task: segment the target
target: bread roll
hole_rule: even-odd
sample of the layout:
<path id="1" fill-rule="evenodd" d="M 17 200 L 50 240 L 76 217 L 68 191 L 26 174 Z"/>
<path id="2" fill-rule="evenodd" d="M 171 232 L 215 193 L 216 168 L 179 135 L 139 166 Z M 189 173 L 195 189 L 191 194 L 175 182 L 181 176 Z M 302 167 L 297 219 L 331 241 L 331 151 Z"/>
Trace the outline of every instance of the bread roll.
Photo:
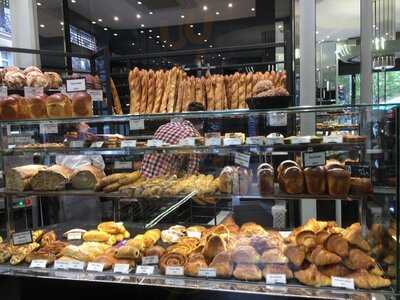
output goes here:
<path id="1" fill-rule="evenodd" d="M 48 117 L 47 113 L 46 96 L 34 96 L 36 97 L 28 98 L 27 102 L 29 109 L 30 115 L 29 119 L 45 119 Z"/>
<path id="2" fill-rule="evenodd" d="M 66 186 L 69 182 L 73 171 L 65 166 L 59 165 L 54 165 L 44 170 L 41 170 L 31 178 L 30 184 L 33 190 L 40 191 L 51 191 L 64 190 Z"/>
<path id="3" fill-rule="evenodd" d="M 174 112 L 175 103 L 176 99 L 176 88 L 178 73 L 179 69 L 175 67 L 171 70 L 170 76 L 171 75 L 169 83 L 168 100 L 167 108 L 167 112 L 170 113 Z"/>
<path id="4" fill-rule="evenodd" d="M 147 102 L 146 113 L 152 113 L 155 101 L 156 95 L 156 76 L 153 70 L 150 70 L 148 74 L 149 79 L 148 86 L 148 97 Z"/>
<path id="5" fill-rule="evenodd" d="M 96 186 L 105 175 L 104 171 L 92 165 L 88 165 L 86 166 L 82 166 L 75 170 L 72 175 L 71 180 L 72 187 L 75 189 L 81 190 L 83 189 L 94 190 Z"/>
<path id="6" fill-rule="evenodd" d="M 28 165 L 24 166 L 12 168 L 6 171 L 6 189 L 10 190 L 21 191 L 26 190 L 30 188 L 30 179 L 35 175 L 41 170 L 45 170 L 47 167 L 43 165 Z"/>
<path id="7" fill-rule="evenodd" d="M 308 193 L 315 195 L 319 195 L 327 193 L 326 192 L 326 174 L 325 169 L 322 165 L 317 167 L 307 168 L 304 170 L 304 174 Z"/>
<path id="8" fill-rule="evenodd" d="M 328 189 L 329 195 L 334 196 L 347 196 L 349 192 L 350 186 L 350 174 L 347 170 L 340 169 L 336 168 L 338 169 L 331 169 L 327 171 L 327 175 Z"/>
<path id="9" fill-rule="evenodd" d="M 27 67 L 22 71 L 24 75 L 26 75 L 32 72 L 42 73 L 42 72 L 38 67 L 34 66 L 29 66 Z"/>
<path id="10" fill-rule="evenodd" d="M 48 88 L 53 89 L 59 89 L 62 85 L 62 80 L 59 74 L 55 72 L 46 72 L 43 74 L 47 77 L 48 81 Z"/>
<path id="11" fill-rule="evenodd" d="M 89 117 L 93 115 L 93 105 L 91 96 L 88 93 L 84 92 L 78 92 L 73 94 L 72 98 L 72 102 L 73 116 L 80 117 Z"/>
<path id="12" fill-rule="evenodd" d="M 47 113 L 49 118 L 54 118 L 71 117 L 72 115 L 72 105 L 71 101 L 67 96 L 60 93 L 59 93 L 48 96 L 46 100 Z"/>
<path id="13" fill-rule="evenodd" d="M 26 76 L 26 82 L 27 86 L 32 87 L 39 87 L 48 88 L 49 84 L 49 80 L 47 76 L 45 76 L 42 72 L 34 71 L 30 71 Z"/>

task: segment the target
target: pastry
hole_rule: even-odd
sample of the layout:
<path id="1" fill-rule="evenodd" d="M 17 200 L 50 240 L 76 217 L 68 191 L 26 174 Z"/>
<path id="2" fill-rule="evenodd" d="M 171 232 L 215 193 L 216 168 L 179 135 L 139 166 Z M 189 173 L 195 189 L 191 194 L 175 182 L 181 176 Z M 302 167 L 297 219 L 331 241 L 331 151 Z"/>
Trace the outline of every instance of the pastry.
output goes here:
<path id="1" fill-rule="evenodd" d="M 266 232 L 266 234 L 261 236 L 262 235 L 255 235 L 250 238 L 250 240 L 249 244 L 260 254 L 264 253 L 266 250 L 274 248 L 283 248 L 283 239 L 271 234 L 268 233 L 270 232 Z"/>
<path id="2" fill-rule="evenodd" d="M 311 264 L 307 269 L 302 270 L 295 272 L 294 271 L 294 276 L 297 280 L 306 285 L 311 286 L 317 287 L 330 286 L 331 284 L 331 278 L 325 275 L 318 271 L 317 267 L 315 265 Z"/>
<path id="3" fill-rule="evenodd" d="M 110 222 L 106 222 L 100 223 L 97 227 L 97 228 L 99 231 L 103 231 L 110 234 L 117 234 L 124 233 L 126 230 L 122 222 L 118 222 L 108 221 Z"/>
<path id="4" fill-rule="evenodd" d="M 203 250 L 203 255 L 207 258 L 205 259 L 211 260 L 219 253 L 227 250 L 226 242 L 222 239 L 220 235 L 213 234 L 208 237 Z"/>
<path id="5" fill-rule="evenodd" d="M 262 273 L 265 278 L 266 278 L 268 274 L 285 274 L 287 280 L 288 279 L 292 279 L 293 277 L 293 273 L 290 269 L 287 264 L 267 264 L 263 270 Z"/>
<path id="6" fill-rule="evenodd" d="M 165 268 L 168 266 L 180 266 L 184 267 L 187 261 L 187 258 L 181 254 L 177 253 L 165 253 L 160 259 L 159 265 L 161 273 L 164 274 L 165 274 Z"/>
<path id="7" fill-rule="evenodd" d="M 44 75 L 47 77 L 48 81 L 48 88 L 51 89 L 59 89 L 62 85 L 62 80 L 59 74 L 55 72 L 44 72 Z"/>
<path id="8" fill-rule="evenodd" d="M 254 264 L 237 264 L 234 270 L 233 275 L 236 279 L 240 280 L 253 281 L 258 281 L 262 279 L 262 273 L 260 269 Z"/>
<path id="9" fill-rule="evenodd" d="M 315 195 L 319 195 L 327 193 L 326 192 L 326 177 L 325 172 L 326 174 L 325 168 L 322 166 L 319 166 L 315 167 L 310 167 L 305 169 L 304 171 L 304 175 L 307 189 L 308 193 Z"/>
<path id="10" fill-rule="evenodd" d="M 250 246 L 239 246 L 233 250 L 232 255 L 232 260 L 234 263 L 241 264 L 256 264 L 260 261 L 260 257 L 254 248 Z"/>
<path id="11" fill-rule="evenodd" d="M 225 251 L 217 254 L 213 259 L 209 266 L 211 268 L 215 268 L 216 270 L 216 274 L 218 278 L 229 278 L 232 276 L 233 270 L 233 264 L 230 252 Z"/>
<path id="12" fill-rule="evenodd" d="M 329 236 L 329 237 L 326 241 L 326 249 L 331 252 L 335 253 L 341 257 L 347 257 L 349 252 L 349 248 L 348 243 L 342 236 L 341 234 L 333 234 Z"/>
<path id="13" fill-rule="evenodd" d="M 262 255 L 260 259 L 260 262 L 270 264 L 285 264 L 289 262 L 288 258 L 286 257 L 282 251 L 282 250 L 276 248 L 274 249 L 270 249 L 265 251 Z"/>
<path id="14" fill-rule="evenodd" d="M 40 245 L 41 247 L 45 247 L 52 243 L 53 242 L 57 240 L 57 236 L 55 232 L 55 231 L 52 230 L 44 234 L 43 235 L 40 240 Z"/>
<path id="15" fill-rule="evenodd" d="M 114 254 L 114 257 L 120 259 L 128 259 L 135 260 L 139 258 L 140 256 L 140 250 L 135 247 L 127 245 L 126 245 L 117 249 Z"/>
<path id="16" fill-rule="evenodd" d="M 303 246 L 308 249 L 315 247 L 317 245 L 316 240 L 316 236 L 314 232 L 306 230 L 301 232 L 296 236 L 296 241 L 297 245 L 302 246 Z"/>
<path id="17" fill-rule="evenodd" d="M 27 67 L 22 71 L 24 75 L 25 74 L 26 75 L 32 72 L 42 73 L 42 72 L 38 67 L 34 66 L 29 66 Z"/>
<path id="18" fill-rule="evenodd" d="M 110 270 L 117 261 L 117 259 L 112 256 L 114 255 L 108 254 L 103 254 L 101 255 L 96 257 L 93 261 L 93 262 L 98 263 L 102 263 L 103 265 L 103 270 Z"/>
<path id="19" fill-rule="evenodd" d="M 113 244 L 116 242 L 115 237 L 105 232 L 96 230 L 90 230 L 83 234 L 83 240 L 87 242 L 99 242 L 108 243 L 112 245 Z"/>
<path id="20" fill-rule="evenodd" d="M 87 165 L 83 166 L 78 167 L 80 168 L 75 169 L 72 175 L 71 176 L 71 184 L 74 189 L 85 190 L 94 190 L 97 185 L 105 175 L 104 171 L 92 165 Z"/>
<path id="21" fill-rule="evenodd" d="M 361 227 L 360 223 L 355 223 L 353 224 L 347 228 L 345 230 L 343 233 L 343 237 L 352 245 L 356 246 L 361 249 L 368 252 L 372 249 L 371 248 L 367 241 L 362 238 L 361 235 Z"/>
<path id="22" fill-rule="evenodd" d="M 321 246 L 319 245 L 313 250 L 308 258 L 309 261 L 314 264 L 318 266 L 322 266 L 326 265 L 335 264 L 339 263 L 341 261 L 341 257 L 333 253 L 326 250 Z"/>
<path id="23" fill-rule="evenodd" d="M 31 71 L 25 75 L 26 77 L 26 85 L 29 87 L 39 87 L 48 88 L 49 84 L 49 78 L 46 76 L 40 71 Z"/>
<path id="24" fill-rule="evenodd" d="M 8 88 L 13 89 L 22 89 L 26 84 L 26 77 L 21 71 L 17 70 L 11 70 L 7 72 L 6 71 L 3 81 Z"/>
<path id="25" fill-rule="evenodd" d="M 261 235 L 265 234 L 265 229 L 261 226 L 253 222 L 249 222 L 242 224 L 242 226 L 240 228 L 240 233 L 246 236 Z"/>
<path id="26" fill-rule="evenodd" d="M 157 243 L 161 236 L 161 231 L 158 229 L 152 229 L 147 231 L 146 231 L 144 235 L 144 238 L 146 245 L 147 243 L 146 247 L 148 247 L 152 246 Z M 145 240 L 149 239 L 152 240 L 148 242 Z"/>
<path id="27" fill-rule="evenodd" d="M 189 257 L 184 267 L 184 274 L 187 276 L 197 276 L 200 268 L 207 268 L 208 266 L 204 257 L 201 253 L 194 253 L 189 256 Z"/>
<path id="28" fill-rule="evenodd" d="M 181 237 L 185 234 L 177 232 L 176 231 L 168 230 L 163 230 L 161 233 L 161 238 L 164 243 L 176 243 L 179 239 Z"/>
<path id="29" fill-rule="evenodd" d="M 376 263 L 374 259 L 362 251 L 358 249 L 354 248 L 349 251 L 349 255 L 343 260 L 343 264 L 348 268 L 352 270 L 367 269 L 371 267 L 375 266 Z"/>
<path id="30" fill-rule="evenodd" d="M 165 249 L 162 247 L 157 245 L 152 247 L 151 247 L 145 250 L 144 256 L 156 256 L 160 258 L 165 252 Z"/>
<path id="31" fill-rule="evenodd" d="M 339 263 L 340 264 L 337 264 L 321 266 L 318 268 L 321 273 L 329 277 L 335 276 L 338 277 L 344 277 L 350 274 L 352 272 L 348 268 L 343 265 Z"/>
<path id="32" fill-rule="evenodd" d="M 383 278 L 380 276 L 374 275 L 365 270 L 359 270 L 357 271 L 352 273 L 346 276 L 348 278 L 353 278 L 355 285 L 357 288 L 370 289 L 375 289 L 388 287 L 391 285 L 391 281 L 388 279 Z"/>

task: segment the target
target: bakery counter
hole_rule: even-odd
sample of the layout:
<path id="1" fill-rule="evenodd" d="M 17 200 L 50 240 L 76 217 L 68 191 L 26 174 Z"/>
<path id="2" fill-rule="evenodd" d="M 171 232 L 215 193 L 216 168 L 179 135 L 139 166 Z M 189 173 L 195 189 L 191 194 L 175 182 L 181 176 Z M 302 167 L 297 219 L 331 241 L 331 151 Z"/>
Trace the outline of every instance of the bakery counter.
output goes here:
<path id="1" fill-rule="evenodd" d="M 263 282 L 248 282 L 233 280 L 229 280 L 205 278 L 192 278 L 180 276 L 146 275 L 137 275 L 133 272 L 126 274 L 119 274 L 112 271 L 98 272 L 90 272 L 63 270 L 55 270 L 54 268 L 38 269 L 34 269 L 24 266 L 18 266 L 0 265 L 0 275 L 5 276 L 31 278 L 38 278 L 60 280 L 69 280 L 85 282 L 98 282 L 112 284 L 131 285 L 155 287 L 201 290 L 206 291 L 229 292 L 245 294 L 250 294 L 270 296 L 307 298 L 314 299 L 379 299 L 389 299 L 395 293 L 391 290 L 349 290 L 337 288 L 313 288 L 304 286 L 294 283 L 289 283 L 285 285 L 279 284 L 274 285 Z"/>

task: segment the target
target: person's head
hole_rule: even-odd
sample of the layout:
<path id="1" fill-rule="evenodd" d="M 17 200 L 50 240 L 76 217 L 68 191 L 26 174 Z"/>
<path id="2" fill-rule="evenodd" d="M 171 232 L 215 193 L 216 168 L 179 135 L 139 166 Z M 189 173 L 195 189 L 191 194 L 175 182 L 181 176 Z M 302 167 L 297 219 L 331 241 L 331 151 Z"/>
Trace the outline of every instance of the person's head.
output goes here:
<path id="1" fill-rule="evenodd" d="M 205 108 L 203 104 L 199 102 L 192 102 L 188 104 L 187 111 L 191 112 L 204 111 L 205 111 Z M 204 126 L 204 122 L 202 119 L 196 118 L 197 119 L 192 119 L 191 121 L 194 126 L 198 131 L 202 131 Z"/>

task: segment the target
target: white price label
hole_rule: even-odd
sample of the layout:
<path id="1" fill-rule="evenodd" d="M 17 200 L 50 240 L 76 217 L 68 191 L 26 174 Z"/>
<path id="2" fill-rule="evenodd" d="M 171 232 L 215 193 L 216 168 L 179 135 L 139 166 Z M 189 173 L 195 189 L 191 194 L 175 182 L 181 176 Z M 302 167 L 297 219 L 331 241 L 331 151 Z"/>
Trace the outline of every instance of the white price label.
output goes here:
<path id="1" fill-rule="evenodd" d="M 116 263 L 118 264 L 114 264 L 113 271 L 114 273 L 118 273 L 127 274 L 129 273 L 130 268 L 129 264 L 122 264 Z"/>
<path id="2" fill-rule="evenodd" d="M 302 136 L 298 137 L 291 137 L 290 142 L 291 140 L 291 144 L 300 144 L 309 143 L 311 142 L 311 138 L 308 136 Z"/>
<path id="3" fill-rule="evenodd" d="M 284 274 L 266 274 L 266 284 L 286 284 L 286 275 Z"/>
<path id="4" fill-rule="evenodd" d="M 125 140 L 121 141 L 121 148 L 132 148 L 136 147 L 136 142 L 137 144 L 136 140 Z"/>
<path id="5" fill-rule="evenodd" d="M 228 146 L 241 145 L 242 143 L 241 139 L 239 138 L 224 138 L 224 146 Z"/>
<path id="6" fill-rule="evenodd" d="M 132 169 L 132 162 L 130 161 L 125 162 L 123 161 L 115 161 L 114 164 L 114 169 Z"/>
<path id="7" fill-rule="evenodd" d="M 67 240 L 81 240 L 82 236 L 82 233 L 80 232 L 71 232 L 67 234 Z"/>
<path id="8" fill-rule="evenodd" d="M 140 274 L 151 275 L 154 273 L 154 268 L 155 270 L 154 266 L 150 266 L 138 265 L 136 268 L 136 274 Z"/>
<path id="9" fill-rule="evenodd" d="M 353 278 L 348 278 L 338 277 L 332 276 L 331 279 L 332 283 L 332 287 L 344 288 L 349 289 L 355 289 L 354 280 Z"/>
<path id="10" fill-rule="evenodd" d="M 43 123 L 39 124 L 39 130 L 40 134 L 57 134 L 58 132 L 58 125 L 54 123 Z"/>
<path id="11" fill-rule="evenodd" d="M 145 129 L 144 120 L 145 119 L 141 119 L 137 120 L 130 120 L 129 122 L 130 130 L 141 130 Z"/>
<path id="12" fill-rule="evenodd" d="M 152 140 L 148 140 L 147 143 L 147 147 L 160 147 L 164 144 L 163 143 L 161 140 L 155 139 L 150 139 Z"/>
<path id="13" fill-rule="evenodd" d="M 25 244 L 32 243 L 33 239 L 32 238 L 32 233 L 29 229 L 28 231 L 18 232 L 17 232 L 12 235 L 12 239 L 13 245 L 18 246 L 16 245 L 21 245 Z"/>
<path id="14" fill-rule="evenodd" d="M 158 264 L 159 260 L 158 256 L 146 256 L 142 257 L 142 264 L 145 265 L 149 265 Z"/>
<path id="15" fill-rule="evenodd" d="M 66 261 L 64 261 L 56 260 L 54 263 L 54 269 L 57 269 L 68 270 L 70 266 L 70 262 Z"/>
<path id="16" fill-rule="evenodd" d="M 16 148 L 16 145 L 8 145 L 8 149 L 12 149 Z"/>
<path id="17" fill-rule="evenodd" d="M 79 79 L 67 79 L 66 82 L 66 92 L 69 93 L 73 92 L 86 91 L 86 82 L 85 78 L 81 78 Z"/>
<path id="18" fill-rule="evenodd" d="M 179 141 L 179 145 L 184 146 L 195 146 L 195 139 L 192 137 L 189 137 L 182 139 Z"/>
<path id="19" fill-rule="evenodd" d="M 186 283 L 184 279 L 168 278 L 165 279 L 165 284 L 173 286 L 184 286 Z"/>
<path id="20" fill-rule="evenodd" d="M 250 157 L 252 157 L 248 154 L 237 152 L 236 151 L 234 160 L 235 164 L 248 168 L 250 163 Z"/>
<path id="21" fill-rule="evenodd" d="M 323 136 L 323 143 L 342 143 L 343 141 L 343 136 L 339 135 L 331 135 L 329 136 Z"/>
<path id="22" fill-rule="evenodd" d="M 34 143 L 34 141 L 31 136 L 8 136 L 8 138 L 7 139 L 9 144 L 22 145 L 33 143 Z"/>
<path id="23" fill-rule="evenodd" d="M 88 89 L 86 92 L 91 96 L 93 102 L 94 101 L 103 101 L 103 90 L 96 90 Z"/>
<path id="24" fill-rule="evenodd" d="M 193 238 L 201 239 L 201 234 L 202 236 L 201 232 L 193 231 L 188 231 L 187 234 L 188 237 Z"/>
<path id="25" fill-rule="evenodd" d="M 0 97 L 7 97 L 8 95 L 8 91 L 7 86 L 0 86 Z"/>
<path id="26" fill-rule="evenodd" d="M 214 268 L 200 268 L 198 272 L 198 276 L 203 277 L 216 277 L 216 269 Z"/>
<path id="27" fill-rule="evenodd" d="M 326 153 L 324 152 L 303 152 L 303 164 L 304 168 L 310 167 L 321 166 L 325 165 L 326 163 Z"/>
<path id="28" fill-rule="evenodd" d="M 262 145 L 260 146 L 264 145 L 265 141 L 265 137 L 261 136 L 253 136 L 255 137 L 250 137 L 246 138 L 246 144 L 251 145 Z"/>
<path id="29" fill-rule="evenodd" d="M 103 272 L 104 266 L 104 264 L 102 263 L 89 262 L 87 267 L 87 271 L 98 272 Z"/>
<path id="30" fill-rule="evenodd" d="M 80 261 L 73 261 L 69 262 L 69 269 L 74 270 L 83 270 L 85 266 L 85 263 Z"/>
<path id="31" fill-rule="evenodd" d="M 277 127 L 283 126 L 287 126 L 287 113 L 270 113 L 267 115 L 268 123 L 271 126 L 279 126 Z"/>
<path id="32" fill-rule="evenodd" d="M 85 141 L 71 141 L 70 143 L 70 147 L 73 148 L 83 148 L 85 144 Z"/>
<path id="33" fill-rule="evenodd" d="M 181 266 L 167 266 L 165 272 L 166 275 L 173 276 L 183 276 L 184 274 L 184 268 Z"/>
<path id="34" fill-rule="evenodd" d="M 44 91 L 43 87 L 24 87 L 24 97 L 29 98 L 37 96 L 41 96 L 44 95 Z"/>
<path id="35" fill-rule="evenodd" d="M 221 138 L 219 137 L 213 137 L 209 138 L 206 138 L 205 141 L 205 145 L 208 146 L 221 146 Z"/>
<path id="36" fill-rule="evenodd" d="M 91 148 L 101 148 L 103 146 L 104 142 L 105 141 L 96 141 L 98 142 L 93 142 L 90 147 Z"/>
<path id="37" fill-rule="evenodd" d="M 32 260 L 31 264 L 30 264 L 29 268 L 46 268 L 47 264 L 47 260 L 41 259 L 35 259 L 37 260 Z"/>

